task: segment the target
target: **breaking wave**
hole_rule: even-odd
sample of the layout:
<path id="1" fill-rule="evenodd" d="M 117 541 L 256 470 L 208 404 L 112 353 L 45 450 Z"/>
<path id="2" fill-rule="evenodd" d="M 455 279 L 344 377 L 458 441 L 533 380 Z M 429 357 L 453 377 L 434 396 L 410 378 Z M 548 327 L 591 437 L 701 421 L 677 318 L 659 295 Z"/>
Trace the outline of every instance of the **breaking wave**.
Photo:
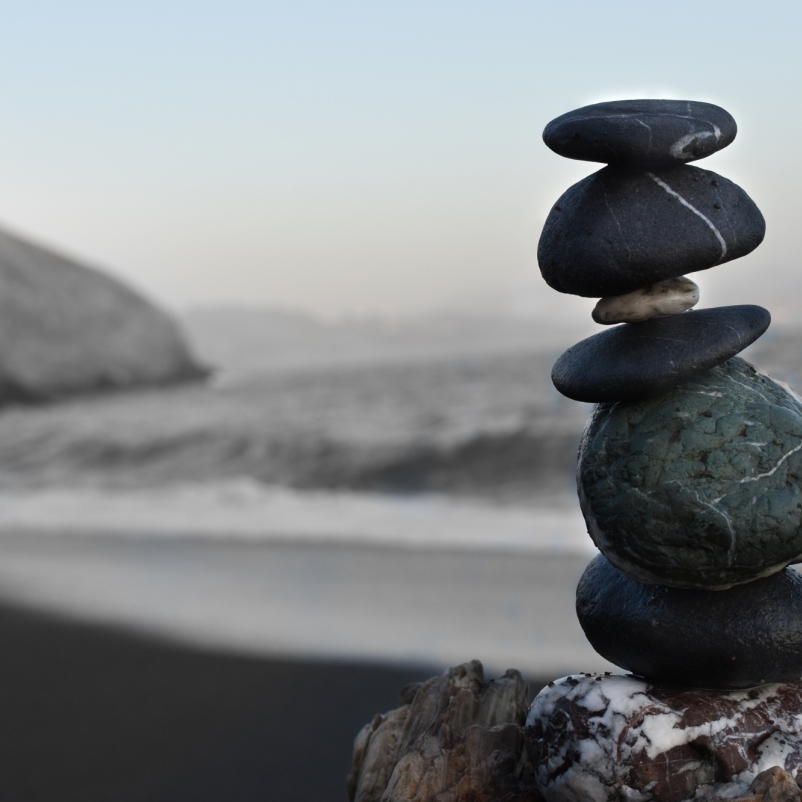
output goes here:
<path id="1" fill-rule="evenodd" d="M 244 478 L 266 485 L 303 489 L 351 490 L 384 493 L 434 492 L 500 498 L 572 492 L 575 453 L 586 411 L 556 394 L 548 377 L 550 359 L 537 355 L 518 355 L 436 363 L 381 366 L 269 376 L 235 386 L 178 388 L 77 400 L 45 407 L 5 409 L 0 416 L 0 488 L 85 485 L 143 487 Z"/>
<path id="2" fill-rule="evenodd" d="M 520 430 L 501 433 L 479 433 L 453 444 L 423 443 L 369 446 L 326 439 L 296 437 L 287 440 L 223 431 L 193 432 L 145 440 L 102 439 L 95 436 L 82 438 L 53 432 L 22 443 L 0 443 L 0 478 L 5 486 L 17 484 L 76 484 L 144 486 L 248 477 L 261 483 L 304 489 L 340 489 L 389 493 L 432 492 L 484 496 L 516 496 L 571 491 L 578 432 L 572 429 L 543 432 Z"/>

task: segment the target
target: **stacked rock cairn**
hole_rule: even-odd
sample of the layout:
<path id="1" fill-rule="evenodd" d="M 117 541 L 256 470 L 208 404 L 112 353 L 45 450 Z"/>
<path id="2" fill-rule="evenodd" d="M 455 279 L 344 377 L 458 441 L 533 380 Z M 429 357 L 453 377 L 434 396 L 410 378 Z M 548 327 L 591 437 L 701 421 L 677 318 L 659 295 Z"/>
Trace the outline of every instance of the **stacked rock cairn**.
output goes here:
<path id="1" fill-rule="evenodd" d="M 558 155 L 607 165 L 568 189 L 551 209 L 539 242 L 538 259 L 543 277 L 556 291 L 600 299 L 592 314 L 598 324 L 618 324 L 569 348 L 553 365 L 555 387 L 568 398 L 596 404 L 579 445 L 577 491 L 590 535 L 601 553 L 589 564 L 577 588 L 577 614 L 592 647 L 628 674 L 580 674 L 553 681 L 535 698 L 527 719 L 526 738 L 539 789 L 548 802 L 676 802 L 689 799 L 763 797 L 768 776 L 787 798 L 799 798 L 796 781 L 802 759 L 802 576 L 789 566 L 802 560 L 802 399 L 736 355 L 766 331 L 771 315 L 759 306 L 741 305 L 695 310 L 700 290 L 685 274 L 712 268 L 752 252 L 763 240 L 766 225 L 756 205 L 741 188 L 719 175 L 687 164 L 727 147 L 736 137 L 736 122 L 724 109 L 703 102 L 634 100 L 591 105 L 558 117 L 545 128 L 544 141 Z"/>

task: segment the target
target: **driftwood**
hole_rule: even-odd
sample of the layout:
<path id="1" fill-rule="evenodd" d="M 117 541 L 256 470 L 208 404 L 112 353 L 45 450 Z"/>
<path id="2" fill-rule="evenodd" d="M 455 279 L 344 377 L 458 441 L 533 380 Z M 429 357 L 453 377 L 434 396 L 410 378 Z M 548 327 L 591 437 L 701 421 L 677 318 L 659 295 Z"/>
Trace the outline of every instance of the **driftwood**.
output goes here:
<path id="1" fill-rule="evenodd" d="M 349 802 L 545 802 L 534 787 L 533 770 L 525 751 L 523 729 L 528 703 L 528 689 L 519 672 L 512 669 L 498 680 L 485 683 L 481 662 L 474 661 L 450 669 L 442 676 L 408 686 L 401 693 L 401 707 L 375 718 L 361 730 L 355 741 L 352 771 L 348 779 Z M 758 774 L 745 797 L 724 799 L 712 793 L 710 802 L 802 802 L 802 792 L 794 778 L 780 767 L 773 767 Z"/>
<path id="2" fill-rule="evenodd" d="M 355 739 L 352 773 L 347 780 L 350 802 L 529 802 L 541 802 L 541 798 L 533 788 L 531 769 L 524 746 L 523 728 L 528 702 L 528 688 L 519 672 L 513 669 L 497 680 L 485 683 L 481 662 L 472 661 L 422 683 L 409 686 L 402 691 L 400 708 L 374 718 Z"/>

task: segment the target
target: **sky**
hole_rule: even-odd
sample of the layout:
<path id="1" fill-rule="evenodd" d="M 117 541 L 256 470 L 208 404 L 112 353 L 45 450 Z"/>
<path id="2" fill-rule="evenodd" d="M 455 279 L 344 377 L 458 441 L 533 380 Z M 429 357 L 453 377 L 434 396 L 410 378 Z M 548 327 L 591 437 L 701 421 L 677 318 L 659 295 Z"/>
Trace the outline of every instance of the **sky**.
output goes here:
<path id="1" fill-rule="evenodd" d="M 0 224 L 117 275 L 170 309 L 220 304 L 281 307 L 333 318 L 370 315 L 405 316 L 447 309 L 537 312 L 550 319 L 587 313 L 593 302 L 555 294 L 539 278 L 535 253 L 539 232 L 551 205 L 564 190 L 599 166 L 562 159 L 542 145 L 541 130 L 554 117 L 590 102 L 637 97 L 666 97 L 716 102 L 735 115 L 740 133 L 731 147 L 698 164 L 738 182 L 758 204 L 767 220 L 767 240 L 754 254 L 698 276 L 704 305 L 762 302 L 779 318 L 792 319 L 802 284 L 796 258 L 802 161 L 799 150 L 802 4 L 677 0 L 669 5 L 619 0 L 563 3 L 511 0 L 316 2 L 177 1 L 59 2 L 0 3 Z"/>

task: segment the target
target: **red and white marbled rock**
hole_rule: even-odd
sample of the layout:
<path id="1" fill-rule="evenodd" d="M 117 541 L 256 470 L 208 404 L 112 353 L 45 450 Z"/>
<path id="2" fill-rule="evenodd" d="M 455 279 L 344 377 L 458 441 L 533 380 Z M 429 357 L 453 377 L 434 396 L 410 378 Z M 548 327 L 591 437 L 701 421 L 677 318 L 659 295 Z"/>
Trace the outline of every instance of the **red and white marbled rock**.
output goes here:
<path id="1" fill-rule="evenodd" d="M 559 679 L 542 690 L 531 705 L 526 724 L 527 747 L 536 771 L 537 787 L 548 802 L 677 802 L 697 798 L 749 796 L 749 786 L 759 773 L 777 765 L 796 779 L 802 763 L 802 680 L 737 691 L 703 690 L 653 684 L 631 676 L 585 674 Z"/>

